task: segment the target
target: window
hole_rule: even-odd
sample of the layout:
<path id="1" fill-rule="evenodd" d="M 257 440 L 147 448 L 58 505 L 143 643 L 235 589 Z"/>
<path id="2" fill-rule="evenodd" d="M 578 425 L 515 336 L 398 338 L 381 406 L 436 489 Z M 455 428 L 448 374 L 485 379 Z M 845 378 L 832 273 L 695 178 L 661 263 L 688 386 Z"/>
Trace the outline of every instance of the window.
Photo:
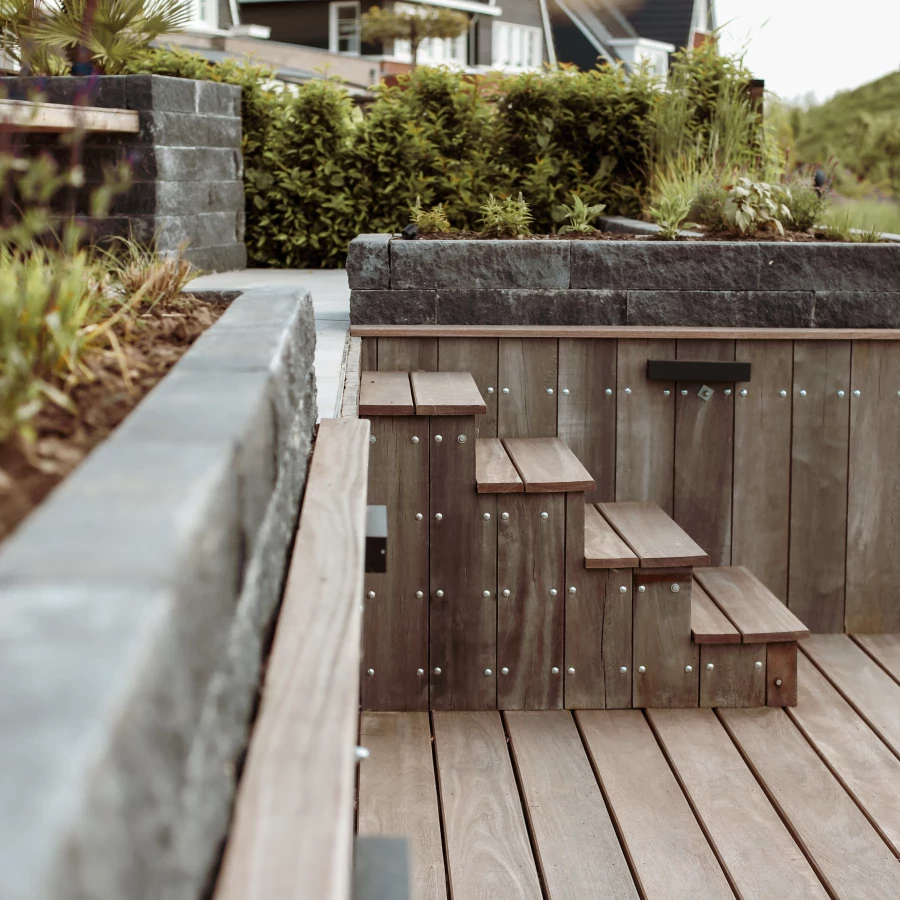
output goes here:
<path id="1" fill-rule="evenodd" d="M 543 39 L 540 29 L 499 22 L 493 24 L 493 66 L 498 68 L 513 69 L 539 68 L 543 63 Z"/>
<path id="2" fill-rule="evenodd" d="M 609 42 L 623 62 L 631 69 L 636 69 L 642 64 L 646 64 L 648 73 L 664 79 L 668 72 L 669 60 L 669 54 L 675 50 L 674 45 L 642 38 L 635 39 L 614 39 Z"/>
<path id="3" fill-rule="evenodd" d="M 187 27 L 190 28 L 218 28 L 218 12 L 216 0 L 191 0 L 190 6 L 191 10 L 191 19 Z"/>
<path id="4" fill-rule="evenodd" d="M 350 2 L 331 2 L 329 10 L 330 17 L 329 24 L 329 48 L 333 52 L 358 55 L 360 51 L 360 3 L 356 0 Z"/>

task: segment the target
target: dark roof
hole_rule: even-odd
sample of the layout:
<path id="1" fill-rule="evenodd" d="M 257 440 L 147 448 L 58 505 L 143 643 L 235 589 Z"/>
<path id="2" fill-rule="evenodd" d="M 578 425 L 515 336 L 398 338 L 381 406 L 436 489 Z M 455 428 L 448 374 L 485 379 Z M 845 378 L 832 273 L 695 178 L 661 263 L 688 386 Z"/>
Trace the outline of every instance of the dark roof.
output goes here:
<path id="1" fill-rule="evenodd" d="M 673 44 L 679 49 L 687 46 L 690 36 L 694 5 L 694 0 L 643 0 L 639 0 L 626 13 L 628 18 L 640 36 L 652 40 L 662 41 Z M 592 3 L 599 0 L 591 0 Z"/>

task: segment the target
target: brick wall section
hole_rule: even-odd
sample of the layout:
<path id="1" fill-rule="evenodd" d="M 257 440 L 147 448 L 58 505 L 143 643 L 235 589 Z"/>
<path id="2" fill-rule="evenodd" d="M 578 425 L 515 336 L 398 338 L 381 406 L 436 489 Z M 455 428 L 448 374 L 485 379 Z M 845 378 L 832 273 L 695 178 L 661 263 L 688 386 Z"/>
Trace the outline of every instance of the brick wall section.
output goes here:
<path id="1" fill-rule="evenodd" d="M 0 94 L 27 100 L 39 91 L 47 101 L 138 110 L 141 127 L 140 134 L 88 134 L 78 152 L 88 181 L 83 189 L 62 200 L 84 216 L 96 237 L 131 234 L 145 242 L 156 236 L 158 250 L 171 253 L 188 241 L 187 257 L 204 270 L 221 271 L 245 267 L 243 168 L 241 150 L 240 87 L 150 75 L 85 78 L 0 78 Z M 134 179 L 129 190 L 116 198 L 107 219 L 92 219 L 89 215 L 89 195 L 103 181 L 105 168 L 127 160 Z M 27 134 L 17 138 L 25 152 L 48 151 L 65 163 L 73 159 L 73 151 L 59 135 Z"/>
<path id="2" fill-rule="evenodd" d="M 361 235 L 352 242 L 347 266 L 351 290 L 351 320 L 352 324 L 425 325 L 598 325 L 785 328 L 900 328 L 900 244 L 619 241 L 405 241 L 382 235 Z"/>

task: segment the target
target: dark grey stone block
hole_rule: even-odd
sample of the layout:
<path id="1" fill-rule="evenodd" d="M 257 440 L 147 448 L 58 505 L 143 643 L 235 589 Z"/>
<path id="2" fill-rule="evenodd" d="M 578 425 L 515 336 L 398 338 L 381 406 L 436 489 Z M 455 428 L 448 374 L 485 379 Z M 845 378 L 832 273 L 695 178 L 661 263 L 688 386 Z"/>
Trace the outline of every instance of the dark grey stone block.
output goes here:
<path id="1" fill-rule="evenodd" d="M 817 291 L 815 295 L 815 326 L 821 328 L 900 328 L 900 292 L 824 291 Z"/>
<path id="2" fill-rule="evenodd" d="M 385 234 L 363 234 L 353 239 L 349 245 L 346 267 L 350 286 L 354 290 L 372 290 L 387 289 L 391 287 L 390 276 L 390 259 L 389 259 L 391 235 Z"/>
<path id="3" fill-rule="evenodd" d="M 196 112 L 207 115 L 236 117 L 240 115 L 241 88 L 239 86 L 212 82 L 197 82 L 196 105 Z"/>
<path id="4" fill-rule="evenodd" d="M 386 290 L 352 290 L 350 302 L 350 320 L 352 324 L 392 324 L 396 325 L 415 324 L 430 325 L 437 324 L 437 307 L 436 292 L 425 290 L 408 291 Z"/>
<path id="5" fill-rule="evenodd" d="M 183 255 L 197 267 L 205 272 L 224 272 L 241 270 L 247 268 L 247 252 L 244 242 L 217 247 L 189 248 Z"/>
<path id="6" fill-rule="evenodd" d="M 624 325 L 626 321 L 626 291 L 540 290 L 498 290 L 437 290 L 437 325 Z"/>
<path id="7" fill-rule="evenodd" d="M 208 183 L 209 193 L 209 204 L 208 209 L 198 209 L 197 212 L 237 211 L 243 213 L 245 206 L 245 197 L 243 181 L 232 181 L 212 182 Z"/>
<path id="8" fill-rule="evenodd" d="M 68 104 L 77 103 L 106 108 L 126 108 L 126 76 L 80 77 L 59 76 L 55 77 L 40 76 L 23 78 L 9 77 L 0 78 L 0 89 L 9 99 L 33 100 L 37 94 L 43 95 L 47 102 Z"/>
<path id="9" fill-rule="evenodd" d="M 220 147 L 241 148 L 242 126 L 241 119 L 237 117 L 211 116 L 204 116 L 206 131 L 206 145 L 212 147 Z"/>
<path id="10" fill-rule="evenodd" d="M 572 288 L 687 291 L 740 290 L 756 290 L 759 285 L 759 249 L 757 244 L 749 242 L 647 241 L 576 241 L 572 243 Z"/>
<path id="11" fill-rule="evenodd" d="M 168 76 L 150 75 L 126 76 L 126 104 L 128 109 L 195 113 L 197 109 L 197 91 L 202 82 Z"/>
<path id="12" fill-rule="evenodd" d="M 487 241 L 420 240 L 416 241 L 392 240 L 391 245 L 391 288 L 396 289 L 500 289 L 509 288 L 532 289 L 566 289 L 570 287 L 570 241 L 509 240 Z"/>
<path id="13" fill-rule="evenodd" d="M 761 261 L 760 289 L 768 290 L 863 291 L 891 292 L 900 289 L 900 246 L 893 244 L 773 243 L 760 245 Z"/>
<path id="14" fill-rule="evenodd" d="M 142 111 L 139 113 L 141 130 L 140 135 L 141 140 L 156 145 L 174 147 L 204 147 L 210 145 L 208 134 L 209 117 L 192 113 L 185 113 L 161 111 Z M 108 138 L 115 138 L 111 134 Z"/>
<path id="15" fill-rule="evenodd" d="M 157 146 L 154 150 L 156 165 L 155 175 L 158 179 L 168 181 L 233 181 L 242 178 L 242 165 L 240 151 L 226 148 L 185 148 Z"/>
<path id="16" fill-rule="evenodd" d="M 812 292 L 646 291 L 629 291 L 627 297 L 627 325 L 635 326 L 797 328 L 813 326 L 814 296 Z"/>
<path id="17" fill-rule="evenodd" d="M 158 181 L 149 185 L 154 190 L 155 196 L 156 211 L 160 216 L 183 215 L 213 211 L 211 197 L 212 184 L 208 182 L 178 182 Z"/>

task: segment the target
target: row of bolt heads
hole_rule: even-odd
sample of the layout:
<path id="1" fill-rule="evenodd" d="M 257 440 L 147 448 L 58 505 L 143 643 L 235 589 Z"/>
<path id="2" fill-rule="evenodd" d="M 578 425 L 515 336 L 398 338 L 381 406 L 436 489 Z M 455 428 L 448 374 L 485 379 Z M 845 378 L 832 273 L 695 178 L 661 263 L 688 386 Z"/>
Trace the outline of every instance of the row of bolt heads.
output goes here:
<path id="1" fill-rule="evenodd" d="M 671 593 L 678 593 L 680 590 L 680 586 L 677 582 L 670 585 Z M 376 599 L 376 592 L 371 590 L 367 592 L 367 598 L 372 600 Z M 570 586 L 567 591 L 570 595 L 574 595 L 578 592 L 576 586 Z M 503 597 L 507 598 L 511 596 L 511 590 L 505 589 L 500 592 Z M 437 598 L 443 598 L 445 595 L 443 590 L 439 589 L 434 593 Z M 491 598 L 491 591 L 485 589 L 481 595 L 486 599 Z M 558 596 L 558 591 L 554 588 L 549 590 L 549 596 L 554 597 Z M 421 599 L 425 596 L 422 590 L 415 592 L 416 599 Z M 628 589 L 625 585 L 619 587 L 619 593 L 627 593 Z M 642 593 L 646 592 L 646 585 L 640 585 L 637 592 Z"/>

